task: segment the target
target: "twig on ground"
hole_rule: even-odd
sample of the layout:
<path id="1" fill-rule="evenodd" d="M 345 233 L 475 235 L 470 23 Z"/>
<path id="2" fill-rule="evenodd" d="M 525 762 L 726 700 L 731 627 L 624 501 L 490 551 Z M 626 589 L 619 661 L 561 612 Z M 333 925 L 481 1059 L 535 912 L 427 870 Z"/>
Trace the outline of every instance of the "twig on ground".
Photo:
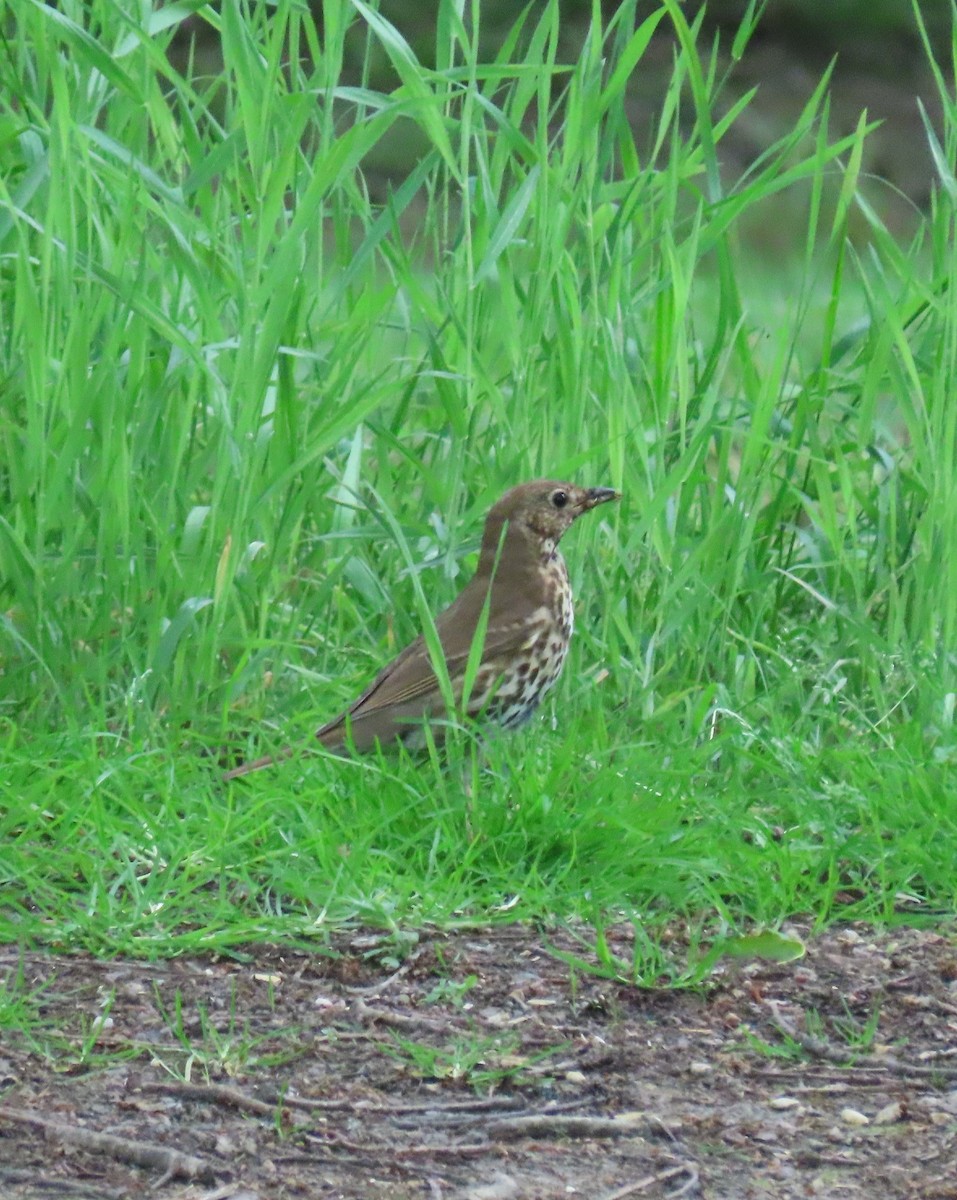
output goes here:
<path id="1" fill-rule="evenodd" d="M 331 1133 L 321 1136 L 307 1133 L 304 1139 L 308 1144 L 323 1148 L 349 1152 L 344 1156 L 336 1155 L 335 1161 L 360 1162 L 373 1166 L 378 1162 L 381 1166 L 381 1156 L 386 1156 L 393 1167 L 409 1170 L 413 1168 L 404 1164 L 402 1160 L 406 1158 L 437 1157 L 456 1157 L 495 1153 L 496 1148 L 487 1141 L 477 1143 L 437 1144 L 433 1145 L 417 1144 L 404 1147 L 379 1140 L 371 1140 L 364 1143 L 357 1143 L 337 1133 Z"/>
<path id="2" fill-rule="evenodd" d="M 408 1146 L 392 1148 L 391 1152 L 396 1159 L 422 1157 L 450 1158 L 478 1155 L 488 1155 L 493 1149 L 486 1140 L 481 1142 L 436 1144 L 432 1145 L 424 1144 L 415 1144 Z"/>
<path id="3" fill-rule="evenodd" d="M 486 1098 L 480 1097 L 469 1099 L 445 1102 L 438 1100 L 426 1103 L 414 1102 L 383 1104 L 348 1099 L 336 1100 L 301 1097 L 286 1095 L 283 1101 L 286 1105 L 306 1110 L 331 1111 L 345 1110 L 356 1113 L 399 1116 L 427 1113 L 443 1114 L 509 1110 L 524 1107 L 525 1101 L 520 1097 L 507 1096 Z"/>
<path id="4" fill-rule="evenodd" d="M 234 1086 L 219 1084 L 197 1084 L 175 1081 L 158 1081 L 139 1083 L 139 1089 L 145 1092 L 184 1097 L 188 1100 L 199 1102 L 209 1102 L 263 1115 L 274 1116 L 280 1103 L 269 1103 L 247 1094 Z"/>
<path id="5" fill-rule="evenodd" d="M 0 1182 L 11 1184 L 28 1184 L 31 1188 L 31 1194 L 38 1194 L 42 1192 L 68 1192 L 71 1196 L 89 1196 L 97 1200 L 120 1200 L 129 1194 L 126 1188 L 121 1191 L 105 1188 L 100 1184 L 88 1184 L 78 1180 L 64 1178 L 60 1179 L 40 1174 L 34 1169 L 9 1168 L 0 1166 Z"/>
<path id="6" fill-rule="evenodd" d="M 368 1005 L 358 998 L 350 1007 L 350 1012 L 364 1024 L 378 1024 L 401 1030 L 412 1031 L 449 1032 L 449 1022 L 420 1016 L 409 1016 L 387 1009 Z"/>
<path id="7" fill-rule="evenodd" d="M 650 1126 L 644 1114 L 630 1114 L 610 1118 L 535 1114 L 491 1121 L 483 1129 L 491 1140 L 509 1140 L 540 1137 L 573 1138 L 605 1138 L 627 1136 L 636 1136 L 649 1132 Z"/>
<path id="8" fill-rule="evenodd" d="M 669 1193 L 670 1200 L 687 1194 L 698 1185 L 699 1177 L 696 1165 L 690 1162 L 683 1162 L 675 1166 L 645 1177 L 605 1195 L 601 1200 L 621 1200 L 647 1190 L 656 1184 L 667 1182 L 682 1175 L 688 1175 L 688 1180 L 677 1190 Z"/>
<path id="9" fill-rule="evenodd" d="M 315 1148 L 309 1157 L 312 1162 L 327 1162 L 331 1164 L 359 1166 L 373 1170 L 382 1168 L 382 1152 L 384 1148 L 380 1143 L 359 1144 L 335 1134 L 321 1135 L 307 1133 L 301 1136 L 303 1144 Z M 390 1159 L 390 1167 L 397 1170 L 406 1171 L 417 1169 L 413 1166 L 407 1166 L 394 1154 L 394 1147 L 389 1147 Z M 321 1151 L 334 1151 L 334 1154 L 322 1154 Z"/>
<path id="10" fill-rule="evenodd" d="M 771 1023 L 781 1034 L 795 1042 L 810 1054 L 836 1065 L 851 1069 L 879 1071 L 884 1073 L 916 1077 L 957 1077 L 957 1064 L 951 1065 L 942 1063 L 932 1066 L 920 1066 L 909 1063 L 893 1055 L 881 1055 L 870 1053 L 855 1053 L 853 1049 L 836 1046 L 824 1039 L 799 1030 L 778 1013 L 772 1013 Z"/>
<path id="11" fill-rule="evenodd" d="M 406 974 L 408 973 L 411 963 L 405 963 L 391 975 L 384 979 L 379 981 L 372 985 L 361 987 L 344 986 L 343 990 L 346 994 L 359 997 L 372 997 L 380 995 Z"/>
<path id="12" fill-rule="evenodd" d="M 419 1129 L 422 1122 L 417 1118 L 428 1112 L 432 1129 L 466 1126 L 476 1127 L 484 1130 L 488 1112 L 511 1112 L 505 1119 L 513 1119 L 521 1117 L 548 1117 L 581 1109 L 585 1105 L 593 1105 L 593 1100 L 588 1097 L 578 1097 L 570 1101 L 550 1102 L 546 1110 L 530 1109 L 520 1102 L 514 1105 L 490 1105 L 486 1108 L 477 1109 L 471 1108 L 465 1109 L 437 1104 L 418 1113 L 404 1114 L 399 1110 L 394 1110 L 392 1126 L 399 1129 Z"/>
<path id="13" fill-rule="evenodd" d="M 689 1162 L 684 1164 L 684 1168 L 690 1178 L 679 1188 L 670 1194 L 670 1200 L 676 1200 L 676 1198 L 689 1194 L 697 1188 L 699 1181 L 699 1175 L 696 1164 Z"/>
<path id="14" fill-rule="evenodd" d="M 32 1127 L 43 1131 L 46 1137 L 95 1153 L 104 1155 L 120 1161 L 163 1172 L 161 1182 L 177 1177 L 213 1182 L 215 1178 L 215 1171 L 212 1165 L 202 1159 L 152 1143 L 136 1141 L 116 1135 L 106 1134 L 46 1118 L 29 1111 L 14 1110 L 6 1106 L 0 1106 L 0 1120 Z"/>

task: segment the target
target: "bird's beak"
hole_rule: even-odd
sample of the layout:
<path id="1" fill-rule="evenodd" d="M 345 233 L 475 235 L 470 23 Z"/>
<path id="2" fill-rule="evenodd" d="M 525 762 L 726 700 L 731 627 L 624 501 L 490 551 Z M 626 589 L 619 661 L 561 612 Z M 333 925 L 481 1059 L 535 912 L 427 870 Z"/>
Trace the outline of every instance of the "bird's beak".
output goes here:
<path id="1" fill-rule="evenodd" d="M 620 499 L 620 493 L 613 489 L 604 487 L 593 487 L 586 490 L 585 512 L 601 504 L 615 500 Z"/>

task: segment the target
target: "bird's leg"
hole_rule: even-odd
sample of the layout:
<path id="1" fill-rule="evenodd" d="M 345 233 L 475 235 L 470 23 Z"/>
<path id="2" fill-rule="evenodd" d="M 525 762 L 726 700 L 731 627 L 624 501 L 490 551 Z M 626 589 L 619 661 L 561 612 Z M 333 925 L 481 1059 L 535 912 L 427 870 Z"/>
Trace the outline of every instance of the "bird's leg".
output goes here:
<path id="1" fill-rule="evenodd" d="M 473 740 L 470 745 L 470 750 L 463 774 L 463 792 L 465 799 L 465 834 L 470 843 L 474 837 L 474 832 L 472 822 L 472 813 L 473 799 L 478 793 L 483 754 L 483 744 Z"/>

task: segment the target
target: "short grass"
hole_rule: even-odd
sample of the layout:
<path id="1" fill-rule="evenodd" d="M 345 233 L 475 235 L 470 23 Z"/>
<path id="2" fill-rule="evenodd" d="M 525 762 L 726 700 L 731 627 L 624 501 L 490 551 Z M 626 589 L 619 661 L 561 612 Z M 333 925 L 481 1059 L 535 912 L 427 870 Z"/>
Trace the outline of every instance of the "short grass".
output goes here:
<path id="1" fill-rule="evenodd" d="M 423 922 L 633 919 L 648 940 L 678 921 L 703 940 L 801 915 L 887 920 L 953 911 L 957 894 L 957 405 L 955 101 L 941 77 L 947 128 L 932 138 L 940 184 L 911 244 L 898 245 L 881 225 L 881 185 L 858 177 L 868 120 L 849 138 L 830 136 L 826 78 L 791 130 L 738 179 L 722 174 L 722 142 L 748 100 L 726 109 L 717 58 L 675 0 L 654 9 L 626 0 L 609 21 L 596 12 L 580 56 L 568 55 L 554 2 L 526 11 L 497 51 L 481 51 L 480 6 L 439 5 L 435 62 L 425 65 L 372 4 L 326 2 L 322 36 L 300 3 L 150 6 L 25 0 L 5 26 L 0 77 L 0 940 L 151 957 L 281 939 L 318 939 L 350 920 L 402 931 Z M 624 498 L 573 529 L 565 547 L 578 600 L 576 640 L 566 674 L 529 732 L 491 742 L 481 763 L 467 733 L 442 761 L 389 757 L 344 761 L 308 753 L 309 731 L 337 711 L 470 573 L 484 510 L 507 486 L 539 474 L 619 487 Z M 653 33 L 671 29 L 677 52 L 652 143 L 636 145 L 627 120 L 628 88 Z M 225 66 L 214 78 L 170 67 L 166 45 L 189 13 L 219 29 Z M 795 252 L 787 262 L 755 264 L 740 230 L 761 220 L 788 222 Z M 362 170 L 371 150 L 401 140 L 418 148 L 407 174 L 376 193 Z M 226 787 L 221 766 L 293 740 L 303 755 Z M 369 64 L 388 59 L 393 90 L 369 87 Z M 747 54 L 751 13 L 731 49 Z"/>

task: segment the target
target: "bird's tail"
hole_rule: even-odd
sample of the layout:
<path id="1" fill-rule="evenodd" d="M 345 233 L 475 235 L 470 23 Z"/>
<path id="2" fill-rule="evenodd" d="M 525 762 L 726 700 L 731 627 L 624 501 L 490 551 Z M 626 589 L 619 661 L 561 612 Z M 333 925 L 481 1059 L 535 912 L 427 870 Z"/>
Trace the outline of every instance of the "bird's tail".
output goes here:
<path id="1" fill-rule="evenodd" d="M 272 765 L 292 755 L 292 747 L 285 747 L 275 754 L 262 757 L 258 759 L 243 763 L 223 774 L 224 781 L 235 779 Z"/>
<path id="2" fill-rule="evenodd" d="M 239 765 L 224 773 L 223 780 L 227 781 L 244 776 L 275 764 L 291 756 L 294 752 L 292 747 L 284 747 L 272 755 L 265 756 Z M 344 752 L 345 743 L 343 737 L 341 721 L 337 720 L 319 729 L 315 736 L 324 748 L 334 753 L 340 754 Z"/>

